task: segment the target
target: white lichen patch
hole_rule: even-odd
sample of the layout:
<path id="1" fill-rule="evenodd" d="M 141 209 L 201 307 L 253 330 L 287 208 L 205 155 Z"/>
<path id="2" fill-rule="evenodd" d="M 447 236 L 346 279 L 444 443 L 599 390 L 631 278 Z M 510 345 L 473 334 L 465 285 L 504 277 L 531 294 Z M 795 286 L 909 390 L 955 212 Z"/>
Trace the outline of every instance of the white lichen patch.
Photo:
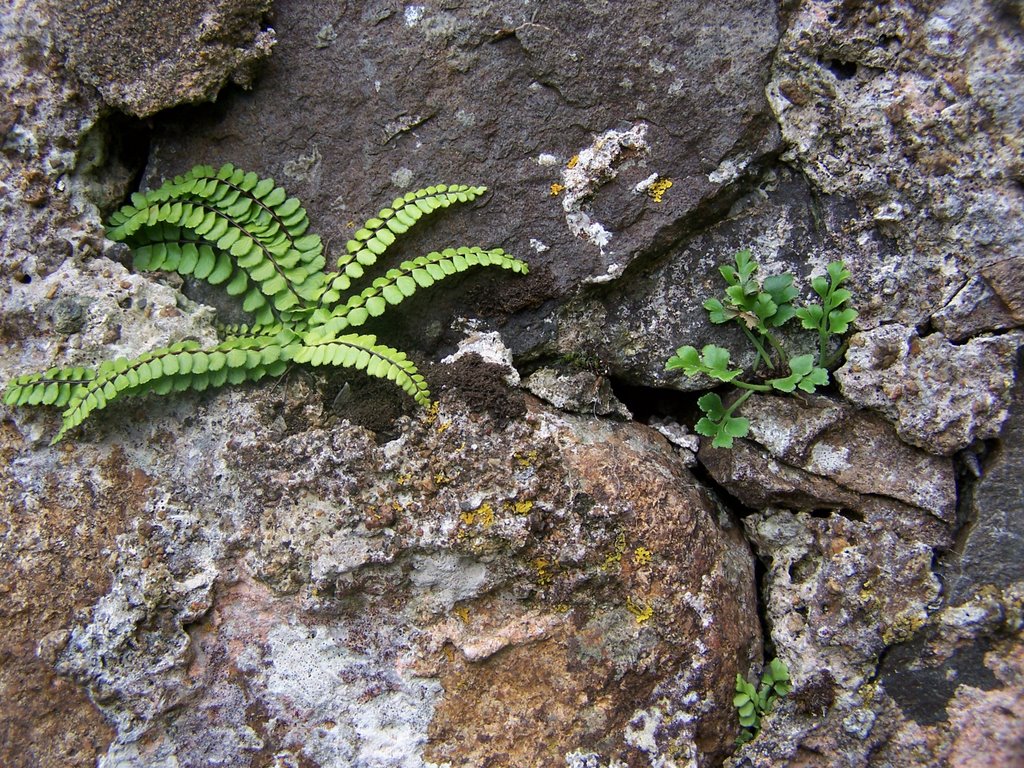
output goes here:
<path id="1" fill-rule="evenodd" d="M 730 158 L 722 161 L 716 169 L 708 175 L 708 180 L 715 184 L 727 184 L 737 179 L 749 164 L 752 158 L 748 154 L 734 158 Z"/>
<path id="2" fill-rule="evenodd" d="M 537 253 L 543 253 L 550 250 L 550 246 L 540 240 L 535 238 L 531 238 L 529 242 L 530 247 Z"/>
<path id="3" fill-rule="evenodd" d="M 812 448 L 810 460 L 807 468 L 811 471 L 824 476 L 832 476 L 842 473 L 850 468 L 849 455 L 849 449 L 839 446 L 835 446 L 824 443 L 817 443 Z"/>
<path id="4" fill-rule="evenodd" d="M 483 563 L 448 552 L 419 555 L 413 558 L 411 571 L 409 577 L 412 585 L 418 589 L 421 597 L 434 609 L 448 613 L 457 602 L 475 597 L 484 588 L 487 578 L 487 568 Z"/>
<path id="5" fill-rule="evenodd" d="M 637 123 L 626 131 L 610 130 L 596 137 L 591 145 L 580 151 L 564 168 L 561 175 L 562 203 L 567 225 L 574 236 L 584 238 L 599 248 L 603 254 L 613 235 L 585 209 L 587 200 L 593 196 L 599 188 L 617 176 L 619 166 L 625 154 L 631 151 L 644 154 L 650 151 L 646 140 L 647 124 Z"/>
<path id="6" fill-rule="evenodd" d="M 406 675 L 393 657 L 351 641 L 341 628 L 315 627 L 289 623 L 276 625 L 268 634 L 265 703 L 270 711 L 289 722 L 300 712 L 302 722 L 319 725 L 307 728 L 293 728 L 284 738 L 285 745 L 300 750 L 317 765 L 424 765 L 420 754 L 441 688 L 437 681 Z"/>
<path id="7" fill-rule="evenodd" d="M 423 17 L 426 10 L 425 6 L 419 5 L 410 5 L 405 7 L 403 15 L 404 17 L 404 22 L 407 27 L 413 27 L 417 25 Z"/>
<path id="8" fill-rule="evenodd" d="M 412 170 L 404 166 L 397 169 L 391 174 L 390 179 L 391 183 L 395 186 L 402 189 L 409 187 L 412 183 L 414 179 L 414 174 Z"/>

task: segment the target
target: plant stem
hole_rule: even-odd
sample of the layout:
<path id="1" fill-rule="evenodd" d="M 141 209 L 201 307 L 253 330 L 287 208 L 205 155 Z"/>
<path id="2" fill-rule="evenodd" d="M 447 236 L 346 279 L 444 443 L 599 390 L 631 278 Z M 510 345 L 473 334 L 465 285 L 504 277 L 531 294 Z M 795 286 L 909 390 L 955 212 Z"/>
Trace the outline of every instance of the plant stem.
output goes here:
<path id="1" fill-rule="evenodd" d="M 722 419 L 723 423 L 753 394 L 753 390 L 748 390 L 743 392 L 731 406 L 726 410 Z"/>
<path id="2" fill-rule="evenodd" d="M 822 319 L 822 324 L 818 327 L 819 339 L 819 348 L 818 365 L 825 368 L 825 357 L 829 339 L 828 328 L 829 317 L 826 313 Z"/>
<path id="3" fill-rule="evenodd" d="M 741 324 L 741 328 L 757 351 L 760 358 L 762 359 L 769 369 L 773 369 L 774 367 L 771 363 L 770 359 L 763 346 L 747 327 Z"/>
<path id="4" fill-rule="evenodd" d="M 780 362 L 784 362 L 788 359 L 788 355 L 774 335 L 766 331 L 763 335 L 767 338 L 770 343 L 779 356 Z"/>

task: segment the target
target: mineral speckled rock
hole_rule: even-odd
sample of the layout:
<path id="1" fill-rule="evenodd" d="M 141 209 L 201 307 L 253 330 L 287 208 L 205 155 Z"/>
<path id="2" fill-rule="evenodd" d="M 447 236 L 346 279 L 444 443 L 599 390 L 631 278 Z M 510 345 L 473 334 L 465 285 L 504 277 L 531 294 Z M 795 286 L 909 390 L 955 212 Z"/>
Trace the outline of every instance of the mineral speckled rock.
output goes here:
<path id="1" fill-rule="evenodd" d="M 261 21 L 271 10 L 271 0 L 190 0 L 161 5 L 140 0 L 121 0 L 111 4 L 63 0 L 51 3 L 54 33 L 66 56 L 66 64 L 82 82 L 98 90 L 107 105 L 142 118 L 179 104 L 213 100 L 225 83 L 232 82 L 251 87 L 255 66 L 268 56 L 275 40 L 274 31 L 263 29 Z"/>
<path id="2" fill-rule="evenodd" d="M 233 437 L 217 425 L 219 407 L 202 408 L 190 423 L 153 424 L 170 443 L 210 435 L 194 448 L 206 465 L 160 464 L 145 439 L 131 438 L 123 456 L 124 472 L 145 472 L 153 489 L 132 506 L 142 514 L 119 541 L 114 586 L 72 630 L 56 661 L 61 671 L 84 684 L 118 732 L 107 759 L 132 764 L 174 758 L 183 766 L 248 765 L 259 755 L 285 755 L 319 765 L 379 761 L 387 765 L 445 762 L 480 765 L 498 759 L 532 765 L 561 765 L 572 751 L 636 761 L 672 752 L 707 764 L 729 753 L 735 728 L 731 703 L 733 679 L 758 660 L 760 640 L 749 551 L 738 529 L 694 479 L 661 436 L 642 426 L 561 415 L 532 401 L 527 418 L 497 430 L 489 418 L 470 415 L 452 398 L 436 415 L 406 422 L 395 440 L 378 445 L 367 430 L 340 424 L 269 439 L 257 411 L 288 405 L 281 393 L 248 393 L 259 405 Z M 59 473 L 56 455 L 35 453 L 50 472 Z"/>
<path id="3" fill-rule="evenodd" d="M 1007 416 L 1012 386 L 1016 374 L 1018 351 L 1024 342 L 1018 333 L 989 337 L 979 337 L 956 346 L 937 333 L 921 338 L 913 328 L 891 325 L 855 335 L 850 341 L 845 364 L 835 375 L 845 397 L 859 405 L 876 409 L 892 419 L 901 438 L 908 442 L 939 454 L 950 455 L 977 440 L 995 437 Z"/>
<path id="4" fill-rule="evenodd" d="M 693 213 L 716 198 L 736 176 L 776 148 L 778 135 L 763 91 L 779 29 L 775 2 L 634 2 L 628 8 L 605 2 L 488 3 L 346 4 L 289 0 L 275 4 L 275 26 L 284 30 L 255 92 L 224 97 L 215 110 L 162 124 L 155 134 L 149 180 L 181 172 L 197 161 L 230 162 L 277 179 L 308 205 L 315 227 L 335 244 L 343 243 L 355 225 L 401 193 L 433 183 L 467 181 L 489 185 L 493 193 L 476 215 L 454 214 L 414 243 L 492 242 L 532 262 L 534 272 L 518 287 L 484 276 L 488 289 L 475 304 L 482 308 L 522 309 L 545 297 L 572 294 L 584 280 L 618 275 L 636 256 L 669 243 Z M 438 294 L 427 310 L 445 321 L 464 309 Z M 654 174 L 673 182 L 656 203 L 643 184 Z M 320 36 L 327 24 L 334 35 Z"/>
<path id="5" fill-rule="evenodd" d="M 1019 19 L 1001 3 L 958 0 L 939 6 L 907 2 L 838 4 L 829 0 L 807 0 L 795 6 L 779 47 L 768 92 L 788 148 L 783 157 L 797 163 L 819 191 L 857 199 L 860 214 L 848 229 L 854 237 L 878 233 L 894 242 L 901 254 L 900 260 L 862 277 L 868 309 L 890 321 L 915 326 L 943 307 L 974 274 L 1019 253 L 1024 232 L 1024 200 L 1014 187 L 1021 168 L 1021 113 L 1019 107 L 1024 60 L 1019 43 Z"/>
<path id="6" fill-rule="evenodd" d="M 942 573 L 950 599 L 957 601 L 964 599 L 976 588 L 986 585 L 1007 587 L 1024 579 L 1024 562 L 1019 555 L 1024 549 L 1024 517 L 1019 513 L 1024 507 L 1024 484 L 1020 481 L 1024 474 L 1024 381 L 1018 380 L 1014 388 L 1009 419 L 1004 423 L 995 452 L 981 465 L 981 476 L 967 486 L 962 502 L 966 525 L 956 546 L 944 559 Z"/>
<path id="7" fill-rule="evenodd" d="M 103 241 L 100 218 L 132 189 L 200 163 L 230 161 L 275 178 L 303 200 L 333 253 L 356 224 L 402 192 L 438 181 L 477 181 L 493 188 L 477 207 L 440 216 L 406 243 L 409 255 L 452 243 L 496 244 L 532 261 L 531 276 L 469 275 L 404 305 L 380 336 L 415 353 L 441 400 L 439 411 L 417 415 L 386 383 L 298 368 L 265 385 L 134 401 L 110 408 L 58 449 L 44 448 L 57 416 L 4 407 L 0 435 L 0 765 L 48 766 L 460 765 L 511 764 L 602 768 L 618 757 L 629 765 L 839 766 L 1012 765 L 1022 762 L 1022 584 L 1013 542 L 1020 516 L 1018 407 L 1011 403 L 1022 303 L 1021 6 L 1006 2 L 631 3 L 310 3 L 222 1 L 164 6 L 16 0 L 0 9 L 0 379 L 63 362 L 87 363 L 184 338 L 213 339 L 212 314 L 181 295 L 203 297 L 174 277 L 130 274 L 124 249 Z M 728 452 L 694 448 L 691 394 L 706 382 L 665 374 L 664 359 L 680 344 L 722 343 L 743 360 L 741 333 L 709 324 L 700 303 L 723 288 L 715 267 L 748 246 L 767 272 L 792 270 L 801 285 L 838 257 L 850 265 L 857 320 L 839 397 L 754 397 L 744 405 L 752 433 Z M 763 651 L 787 662 L 796 687 L 764 721 L 760 737 L 735 751 L 734 674 L 758 675 Z M 581 414 L 557 412 L 513 388 L 517 377 L 547 368 L 576 381 Z M 645 426 L 596 418 L 582 394 L 606 382 L 682 447 L 680 452 Z M 786 333 L 792 351 L 814 342 Z M 161 115 L 155 109 L 219 99 Z"/>
<path id="8" fill-rule="evenodd" d="M 936 549 L 951 544 L 956 500 L 952 462 L 903 444 L 885 420 L 829 398 L 752 397 L 743 408 L 750 421 L 750 436 L 727 451 L 703 445 L 699 457 L 717 481 L 746 506 L 762 511 L 743 518 L 750 537 L 770 568 L 764 587 L 768 620 L 779 655 L 788 663 L 795 680 L 804 681 L 823 668 L 845 689 L 854 690 L 871 676 L 879 652 L 895 641 L 909 636 L 927 619 L 929 606 L 940 594 L 940 582 L 930 569 Z"/>

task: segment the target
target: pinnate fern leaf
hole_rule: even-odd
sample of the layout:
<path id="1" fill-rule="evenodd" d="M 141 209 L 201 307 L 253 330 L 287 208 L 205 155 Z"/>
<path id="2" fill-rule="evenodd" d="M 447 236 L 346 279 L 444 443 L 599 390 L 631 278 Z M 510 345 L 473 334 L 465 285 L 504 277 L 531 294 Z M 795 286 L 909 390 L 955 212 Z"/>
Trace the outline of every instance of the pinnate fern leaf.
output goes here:
<path id="1" fill-rule="evenodd" d="M 349 291 L 401 236 L 425 216 L 456 203 L 475 201 L 487 188 L 464 185 L 435 185 L 402 195 L 356 230 L 330 273 L 323 272 L 327 259 L 320 236 L 308 233 L 309 218 L 301 203 L 273 181 L 227 164 L 218 169 L 202 165 L 153 189 L 132 194 L 131 202 L 110 216 L 107 236 L 132 247 L 134 268 L 141 271 L 170 271 L 205 282 L 241 299 L 243 309 L 252 315 L 253 323 L 218 326 L 223 340 L 209 349 L 190 339 L 128 359 L 107 360 L 95 368 L 67 367 L 16 377 L 7 384 L 3 398 L 7 406 L 51 405 L 63 408 L 61 427 L 53 443 L 117 398 L 205 389 L 280 375 L 291 365 L 340 366 L 393 382 L 422 406 L 431 402 L 426 381 L 406 354 L 378 342 L 374 335 L 341 332 L 364 325 L 423 288 L 475 266 L 494 266 L 525 275 L 529 266 L 498 248 L 462 247 L 445 249 L 399 263 L 358 292 Z"/>

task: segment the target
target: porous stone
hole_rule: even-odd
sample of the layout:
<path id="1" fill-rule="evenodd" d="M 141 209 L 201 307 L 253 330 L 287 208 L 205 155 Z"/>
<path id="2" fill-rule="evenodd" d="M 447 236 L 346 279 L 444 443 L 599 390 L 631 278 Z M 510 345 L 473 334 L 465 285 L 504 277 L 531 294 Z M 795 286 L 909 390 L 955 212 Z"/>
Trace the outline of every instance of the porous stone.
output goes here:
<path id="1" fill-rule="evenodd" d="M 825 669 L 841 690 L 854 691 L 872 677 L 879 652 L 893 643 L 910 636 L 928 617 L 929 607 L 940 595 L 940 583 L 930 568 L 936 550 L 952 543 L 956 495 L 952 462 L 903 444 L 885 420 L 836 400 L 818 396 L 806 398 L 754 396 L 745 403 L 743 413 L 750 421 L 750 435 L 729 450 L 702 445 L 699 459 L 717 481 L 744 505 L 759 511 L 744 518 L 744 524 L 761 557 L 770 565 L 764 584 L 767 618 L 776 647 L 797 681 L 804 682 Z"/>
<path id="2" fill-rule="evenodd" d="M 1016 333 L 990 337 L 979 337 L 956 346 L 937 333 L 922 337 L 911 327 L 889 325 L 855 335 L 850 339 L 845 365 L 834 374 L 844 396 L 859 405 L 876 409 L 892 419 L 901 438 L 909 443 L 943 455 L 949 455 L 968 446 L 975 441 L 995 437 L 1007 415 L 1022 337 Z"/>
<path id="3" fill-rule="evenodd" d="M 99 4 L 83 0 L 47 2 L 57 43 L 66 55 L 66 65 L 83 83 L 99 91 L 106 105 L 140 118 L 178 105 L 212 100 L 229 81 L 250 88 L 256 66 L 268 56 L 275 41 L 274 29 L 264 29 L 262 22 L 271 10 L 271 0 L 188 0 L 171 5 L 150 3 L 143 0 L 124 0 L 111 4 Z"/>
<path id="4" fill-rule="evenodd" d="M 659 434 L 642 426 L 559 414 L 531 400 L 527 417 L 497 430 L 490 418 L 468 414 L 451 395 L 436 415 L 404 422 L 397 438 L 379 445 L 369 431 L 345 424 L 303 429 L 271 440 L 259 412 L 288 407 L 285 393 L 226 393 L 229 411 L 244 396 L 256 404 L 231 433 L 219 424 L 224 409 L 212 403 L 187 420 L 155 424 L 164 445 L 188 441 L 200 463 L 159 460 L 145 434 L 121 433 L 123 472 L 145 466 L 148 483 L 113 557 L 113 584 L 56 651 L 56 668 L 84 685 L 117 732 L 105 759 L 109 764 L 252 765 L 262 754 L 318 764 L 484 763 L 498 759 L 533 765 L 564 765 L 565 755 L 580 750 L 619 760 L 655 759 L 661 754 L 688 754 L 700 764 L 724 758 L 733 740 L 732 680 L 759 660 L 760 641 L 750 554 L 741 535 Z M 16 459 L 24 483 L 36 465 L 61 478 L 60 455 L 28 450 L 35 464 Z"/>

